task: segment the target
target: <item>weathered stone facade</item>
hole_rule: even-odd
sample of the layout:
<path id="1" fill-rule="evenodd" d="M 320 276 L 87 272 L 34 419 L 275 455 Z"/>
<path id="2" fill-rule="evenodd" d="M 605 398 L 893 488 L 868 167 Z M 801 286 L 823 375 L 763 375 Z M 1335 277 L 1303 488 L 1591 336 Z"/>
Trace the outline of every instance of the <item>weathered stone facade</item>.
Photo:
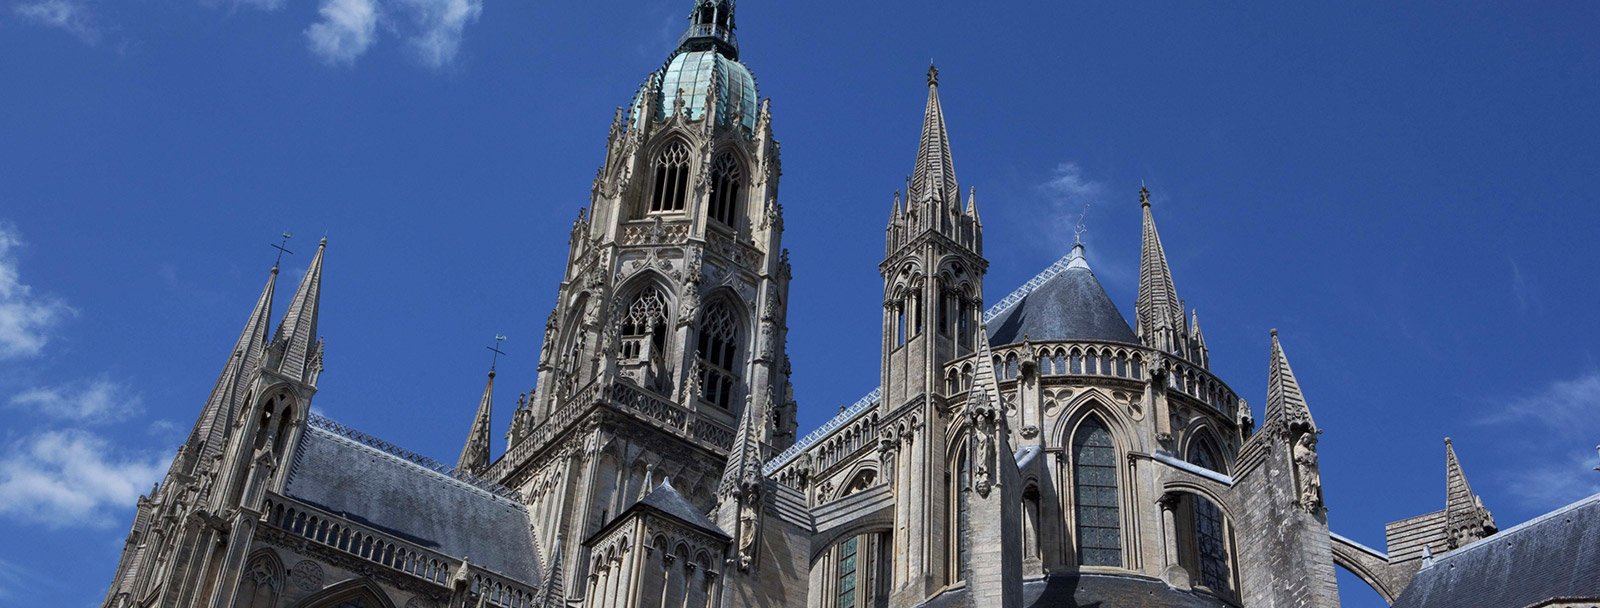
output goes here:
<path id="1" fill-rule="evenodd" d="M 459 459 L 451 468 L 309 413 L 322 363 L 317 327 L 324 240 L 275 333 L 269 336 L 276 267 L 189 438 L 164 481 L 142 500 L 105 606 L 668 608 L 759 606 L 857 608 L 1074 606 L 1323 607 L 1338 605 L 1334 568 L 1342 565 L 1393 602 L 1416 576 L 1447 589 L 1431 560 L 1452 551 L 1468 556 L 1496 526 L 1448 447 L 1446 509 L 1390 525 L 1387 555 L 1329 533 L 1317 449 L 1320 431 L 1274 331 L 1263 422 L 1257 430 L 1249 405 L 1213 373 L 1197 315 L 1179 298 L 1156 225 L 1150 193 L 1142 189 L 1141 281 L 1131 325 L 1099 285 L 1081 243 L 1029 283 L 985 309 L 983 233 L 975 192 L 959 190 L 935 69 L 929 69 L 923 129 L 912 177 L 894 198 L 880 271 L 884 281 L 880 387 L 804 438 L 798 438 L 786 345 L 790 274 L 777 189 L 781 168 L 770 109 L 738 55 L 731 0 L 697 0 L 681 44 L 614 119 L 590 203 L 573 223 L 566 268 L 544 335 L 535 388 L 518 396 L 504 455 L 490 453 L 495 371 L 491 371 Z"/>

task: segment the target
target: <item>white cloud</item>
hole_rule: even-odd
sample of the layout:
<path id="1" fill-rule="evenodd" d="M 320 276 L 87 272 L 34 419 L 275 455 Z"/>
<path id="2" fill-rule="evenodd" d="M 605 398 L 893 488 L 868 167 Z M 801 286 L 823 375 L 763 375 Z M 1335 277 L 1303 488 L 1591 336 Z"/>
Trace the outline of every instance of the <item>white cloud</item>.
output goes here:
<path id="1" fill-rule="evenodd" d="M 93 45 L 99 43 L 100 33 L 94 16 L 85 4 L 78 0 L 35 0 L 16 5 L 14 11 L 19 16 L 39 24 L 64 30 L 74 35 L 86 44 Z"/>
<path id="2" fill-rule="evenodd" d="M 92 381 L 75 385 L 33 388 L 12 397 L 9 401 L 9 407 L 31 410 L 55 419 L 86 423 L 100 423 L 118 421 L 142 412 L 141 398 L 135 394 L 130 394 L 126 388 L 102 376 Z"/>
<path id="3" fill-rule="evenodd" d="M 1495 424 L 1520 421 L 1540 424 L 1568 435 L 1584 434 L 1600 425 L 1600 418 L 1596 418 L 1596 412 L 1600 412 L 1600 368 L 1585 373 L 1571 379 L 1557 381 L 1530 395 L 1506 401 L 1501 408 L 1481 421 L 1485 424 Z"/>
<path id="4" fill-rule="evenodd" d="M 1565 459 L 1545 464 L 1526 471 L 1519 472 L 1505 481 L 1509 493 L 1525 506 L 1537 510 L 1547 510 L 1600 492 L 1600 473 L 1595 472 L 1595 467 L 1600 465 L 1600 457 L 1592 451 L 1572 451 Z"/>
<path id="5" fill-rule="evenodd" d="M 414 21 L 421 31 L 408 39 L 424 65 L 436 69 L 452 64 L 458 54 L 465 26 L 479 20 L 482 10 L 482 0 L 399 0 L 411 11 Z"/>
<path id="6" fill-rule="evenodd" d="M 1055 220 L 1052 224 L 1044 227 L 1054 232 L 1063 231 L 1067 234 L 1073 234 L 1080 226 L 1090 209 L 1104 200 L 1107 189 L 1103 183 L 1089 178 L 1081 166 L 1075 162 L 1068 161 L 1060 164 L 1054 169 L 1049 178 L 1039 187 L 1049 199 Z"/>
<path id="7" fill-rule="evenodd" d="M 323 0 L 319 12 L 323 20 L 309 26 L 305 31 L 310 50 L 331 65 L 350 65 L 370 48 L 376 40 L 376 29 L 380 13 L 375 0 Z"/>
<path id="8" fill-rule="evenodd" d="M 163 475 L 168 459 L 149 454 L 119 454 L 105 438 L 82 430 L 44 431 L 11 444 L 0 459 L 0 515 L 54 527 L 104 527 L 115 524 L 114 511 L 128 508 Z"/>
<path id="9" fill-rule="evenodd" d="M 48 341 L 48 333 L 59 321 L 73 314 L 73 310 L 57 299 L 35 294 L 31 287 L 21 282 L 19 263 L 12 253 L 23 245 L 15 230 L 7 224 L 0 223 L 0 360 L 34 357 L 40 353 Z"/>

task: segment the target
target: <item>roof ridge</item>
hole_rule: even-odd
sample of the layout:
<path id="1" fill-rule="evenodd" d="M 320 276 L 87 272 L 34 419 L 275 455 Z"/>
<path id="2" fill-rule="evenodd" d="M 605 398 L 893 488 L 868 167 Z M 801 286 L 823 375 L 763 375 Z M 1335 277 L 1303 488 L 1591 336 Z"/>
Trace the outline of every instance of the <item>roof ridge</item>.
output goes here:
<path id="1" fill-rule="evenodd" d="M 482 478 L 472 477 L 459 477 L 450 473 L 450 468 L 428 457 L 401 447 L 313 412 L 308 418 L 309 428 L 322 432 L 333 438 L 347 442 L 425 471 L 447 481 L 520 508 L 521 504 L 514 490 Z"/>

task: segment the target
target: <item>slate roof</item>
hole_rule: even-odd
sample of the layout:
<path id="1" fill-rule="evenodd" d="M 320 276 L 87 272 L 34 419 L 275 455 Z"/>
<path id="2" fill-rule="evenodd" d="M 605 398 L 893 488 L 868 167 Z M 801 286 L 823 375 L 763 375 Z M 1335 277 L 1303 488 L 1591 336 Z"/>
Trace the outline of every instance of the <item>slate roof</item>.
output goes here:
<path id="1" fill-rule="evenodd" d="M 1201 592 L 1175 590 L 1160 580 L 1142 577 L 1100 574 L 1078 574 L 1074 575 L 1053 575 L 1023 583 L 1023 606 L 1033 608 L 1115 608 L 1141 606 L 1160 606 L 1172 608 L 1231 608 L 1231 604 Z M 922 608 L 951 608 L 961 606 L 967 592 L 964 587 L 944 592 L 922 604 Z"/>
<path id="2" fill-rule="evenodd" d="M 1396 600 L 1393 608 L 1512 608 L 1529 606 L 1554 598 L 1600 599 L 1600 493 L 1526 523 L 1475 542 L 1436 558 L 1433 564 L 1422 569 Z"/>
<path id="3" fill-rule="evenodd" d="M 703 513 L 697 509 L 671 485 L 669 480 L 665 480 L 635 504 L 636 506 L 652 509 L 717 535 L 727 536 L 727 534 Z"/>
<path id="4" fill-rule="evenodd" d="M 290 470 L 285 495 L 344 516 L 423 547 L 451 556 L 531 585 L 538 585 L 541 570 L 528 515 L 519 503 L 373 447 L 316 426 L 308 426 Z"/>
<path id="5" fill-rule="evenodd" d="M 1025 337 L 1035 342 L 1058 341 L 1092 341 L 1140 344 L 1139 340 L 1083 259 L 1081 247 L 1075 247 L 1073 254 L 1075 258 L 1065 269 L 1039 285 L 1014 305 L 987 322 L 990 343 L 997 346 L 1018 343 Z"/>

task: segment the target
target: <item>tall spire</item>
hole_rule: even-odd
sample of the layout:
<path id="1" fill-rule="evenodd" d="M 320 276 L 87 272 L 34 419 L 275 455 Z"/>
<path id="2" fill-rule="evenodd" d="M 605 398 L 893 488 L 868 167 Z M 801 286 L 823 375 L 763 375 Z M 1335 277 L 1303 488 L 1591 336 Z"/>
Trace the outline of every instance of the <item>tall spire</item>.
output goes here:
<path id="1" fill-rule="evenodd" d="M 1270 334 L 1272 338 L 1264 429 L 1277 424 L 1287 425 L 1289 429 L 1312 431 L 1316 429 L 1303 393 L 1280 343 L 1277 330 L 1273 329 Z"/>
<path id="2" fill-rule="evenodd" d="M 254 307 L 204 408 L 189 441 L 189 446 L 200 456 L 208 458 L 218 455 L 225 449 L 226 436 L 235 416 L 243 394 L 248 388 L 250 376 L 262 362 L 270 327 L 272 302 L 279 268 L 275 263 Z"/>
<path id="3" fill-rule="evenodd" d="M 1140 280 L 1136 308 L 1139 333 L 1150 346 L 1172 353 L 1180 352 L 1179 338 L 1184 322 L 1184 309 L 1175 289 L 1171 272 L 1152 214 L 1148 189 L 1141 185 L 1140 198 L 1143 214 L 1143 224 Z"/>
<path id="4" fill-rule="evenodd" d="M 1452 549 L 1485 537 L 1498 531 L 1492 515 L 1484 505 L 1480 497 L 1473 493 L 1462 469 L 1450 438 L 1445 439 L 1447 464 L 1446 469 L 1447 482 L 1446 521 L 1448 536 L 1447 541 Z"/>
<path id="5" fill-rule="evenodd" d="M 916 161 L 907 198 L 909 204 L 924 204 L 930 201 L 944 203 L 950 200 L 959 201 L 959 193 L 951 153 L 948 135 L 938 93 L 938 69 L 930 64 L 928 72 L 928 95 L 922 132 Z"/>
<path id="6" fill-rule="evenodd" d="M 274 336 L 269 350 L 267 369 L 286 378 L 296 380 L 313 387 L 322 368 L 322 342 L 317 333 L 322 268 L 327 239 L 323 238 Z"/>
<path id="7" fill-rule="evenodd" d="M 475 476 L 482 473 L 490 464 L 493 384 L 496 373 L 491 366 L 474 420 L 459 458 L 456 470 L 458 474 L 465 473 Z"/>

